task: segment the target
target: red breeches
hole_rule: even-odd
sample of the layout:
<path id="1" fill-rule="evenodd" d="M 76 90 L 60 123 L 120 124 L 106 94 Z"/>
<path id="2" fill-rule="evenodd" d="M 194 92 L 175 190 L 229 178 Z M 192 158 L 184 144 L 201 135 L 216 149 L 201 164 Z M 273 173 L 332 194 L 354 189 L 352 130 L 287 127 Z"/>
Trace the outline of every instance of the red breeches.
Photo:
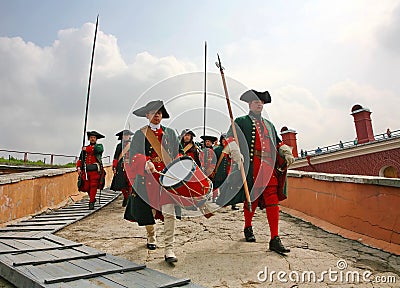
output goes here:
<path id="1" fill-rule="evenodd" d="M 81 190 L 83 191 L 87 191 L 89 194 L 90 200 L 88 201 L 93 202 L 96 200 L 97 188 L 99 185 L 100 176 L 98 172 L 96 171 L 88 171 L 86 175 L 87 175 L 87 179 L 84 180 L 83 186 Z"/>
<path id="2" fill-rule="evenodd" d="M 277 190 L 277 186 L 267 186 L 264 190 L 262 195 L 260 197 L 263 197 L 266 205 L 266 214 L 270 229 L 271 239 L 278 235 L 279 210 Z M 245 228 L 252 226 L 252 220 L 256 209 L 258 205 L 259 198 L 257 198 L 252 204 L 252 212 L 245 208 L 244 211 L 245 224 Z"/>

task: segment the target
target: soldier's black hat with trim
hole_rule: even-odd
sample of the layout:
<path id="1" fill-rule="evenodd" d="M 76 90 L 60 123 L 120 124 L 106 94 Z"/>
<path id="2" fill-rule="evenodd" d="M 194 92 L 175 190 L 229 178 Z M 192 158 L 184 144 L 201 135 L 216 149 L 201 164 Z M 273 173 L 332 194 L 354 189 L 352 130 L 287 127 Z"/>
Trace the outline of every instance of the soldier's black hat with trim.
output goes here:
<path id="1" fill-rule="evenodd" d="M 98 139 L 105 138 L 105 136 L 101 134 L 96 131 L 92 130 L 94 131 L 89 131 L 86 133 L 88 138 L 91 136 L 94 136 Z"/>
<path id="2" fill-rule="evenodd" d="M 226 141 L 227 135 L 226 133 L 222 133 L 220 136 L 219 141 L 220 145 L 222 145 L 222 140 L 225 139 Z"/>
<path id="3" fill-rule="evenodd" d="M 182 138 L 185 136 L 183 135 L 189 134 L 193 136 L 194 137 L 196 137 L 195 133 L 191 130 L 189 129 L 185 129 L 183 130 L 182 131 L 180 137 Z"/>
<path id="4" fill-rule="evenodd" d="M 122 136 L 124 135 L 128 135 L 130 136 L 134 134 L 132 131 L 126 129 L 124 130 L 123 130 L 119 132 L 116 134 L 114 135 L 118 137 L 118 140 L 122 140 Z"/>
<path id="5" fill-rule="evenodd" d="M 159 100 L 155 100 L 148 103 L 144 106 L 134 111 L 133 112 L 134 115 L 141 117 L 146 117 L 146 114 L 150 112 L 151 111 L 161 111 L 162 113 L 162 117 L 165 118 L 169 118 L 169 115 L 164 105 L 163 101 Z"/>
<path id="6" fill-rule="evenodd" d="M 264 102 L 264 104 L 271 103 L 271 97 L 268 91 L 263 92 L 259 92 L 252 89 L 247 91 L 241 95 L 240 100 L 249 103 L 252 101 L 256 100 L 260 100 Z"/>
<path id="7" fill-rule="evenodd" d="M 214 136 L 208 136 L 207 135 L 199 137 L 204 140 L 204 141 L 209 140 L 214 143 L 217 139 L 218 141 L 218 138 Z"/>

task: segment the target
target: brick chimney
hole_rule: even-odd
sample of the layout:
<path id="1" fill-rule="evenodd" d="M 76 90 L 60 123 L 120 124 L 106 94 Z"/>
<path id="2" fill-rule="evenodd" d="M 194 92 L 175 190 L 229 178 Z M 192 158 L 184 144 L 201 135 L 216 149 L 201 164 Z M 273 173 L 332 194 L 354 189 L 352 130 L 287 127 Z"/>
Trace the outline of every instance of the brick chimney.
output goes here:
<path id="1" fill-rule="evenodd" d="M 364 108 L 360 105 L 357 104 L 352 107 L 351 111 L 352 111 L 351 115 L 354 117 L 354 121 L 356 130 L 357 138 L 359 144 L 370 142 L 371 141 L 375 141 L 373 132 L 372 123 L 370 116 L 371 113 L 369 109 L 365 108 Z"/>
<path id="2" fill-rule="evenodd" d="M 294 157 L 298 157 L 297 145 L 296 134 L 297 134 L 295 130 L 289 129 L 285 126 L 281 128 L 280 133 L 281 131 L 282 140 L 284 143 L 285 144 L 293 148 L 292 153 Z"/>

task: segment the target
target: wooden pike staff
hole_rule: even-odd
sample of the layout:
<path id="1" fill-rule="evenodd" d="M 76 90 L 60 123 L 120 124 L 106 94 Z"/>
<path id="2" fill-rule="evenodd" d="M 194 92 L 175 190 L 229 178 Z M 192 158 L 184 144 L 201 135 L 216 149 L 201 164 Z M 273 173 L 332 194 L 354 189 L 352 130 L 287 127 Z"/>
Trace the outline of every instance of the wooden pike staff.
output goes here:
<path id="1" fill-rule="evenodd" d="M 91 58 L 90 68 L 87 93 L 86 101 L 85 114 L 84 127 L 83 136 L 82 147 L 86 146 L 85 145 L 86 134 L 87 126 L 88 115 L 89 101 L 91 85 L 92 73 L 93 69 L 94 57 L 96 40 L 97 36 L 98 24 L 99 15 L 97 15 L 93 44 Z M 87 174 L 85 162 L 85 151 L 83 151 L 82 167 L 82 171 L 84 171 L 84 174 L 86 178 L 85 180 L 89 180 L 87 178 Z M 101 203 L 101 191 L 100 189 L 99 198 L 99 206 Z"/>
<path id="2" fill-rule="evenodd" d="M 230 101 L 226 83 L 225 77 L 223 72 L 224 68 L 221 63 L 221 61 L 219 56 L 217 53 L 218 62 L 216 62 L 216 66 L 219 68 L 223 84 L 228 109 L 230 118 L 233 135 L 236 143 L 239 148 L 239 152 L 241 150 L 240 149 L 237 132 Z M 248 205 L 249 211 L 252 211 L 250 195 L 249 191 L 245 172 L 243 164 L 243 161 L 240 161 L 239 165 L 242 178 L 246 200 Z"/>
<path id="3" fill-rule="evenodd" d="M 204 59 L 204 67 L 205 71 L 204 76 L 204 95 L 203 112 L 203 136 L 206 136 L 206 107 L 207 89 L 207 42 L 205 42 L 205 46 Z"/>
<path id="4" fill-rule="evenodd" d="M 85 146 L 86 132 L 87 126 L 88 112 L 89 104 L 89 100 L 91 85 L 92 72 L 93 68 L 94 57 L 95 47 L 97 35 L 98 25 L 98 21 L 99 15 L 97 15 L 95 31 L 94 36 L 93 46 L 92 51 L 90 68 L 88 85 L 86 103 L 85 114 L 84 129 L 83 136 L 83 140 L 82 147 Z"/>

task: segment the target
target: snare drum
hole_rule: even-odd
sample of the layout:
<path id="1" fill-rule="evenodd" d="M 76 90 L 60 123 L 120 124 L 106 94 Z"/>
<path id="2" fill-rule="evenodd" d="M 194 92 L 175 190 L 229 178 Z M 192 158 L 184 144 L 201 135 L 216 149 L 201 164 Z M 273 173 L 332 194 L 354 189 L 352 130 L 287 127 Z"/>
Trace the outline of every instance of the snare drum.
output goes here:
<path id="1" fill-rule="evenodd" d="M 161 185 L 169 192 L 175 195 L 187 198 L 202 199 L 214 189 L 211 181 L 196 164 L 190 156 L 182 156 L 173 161 L 163 170 L 159 179 Z"/>

